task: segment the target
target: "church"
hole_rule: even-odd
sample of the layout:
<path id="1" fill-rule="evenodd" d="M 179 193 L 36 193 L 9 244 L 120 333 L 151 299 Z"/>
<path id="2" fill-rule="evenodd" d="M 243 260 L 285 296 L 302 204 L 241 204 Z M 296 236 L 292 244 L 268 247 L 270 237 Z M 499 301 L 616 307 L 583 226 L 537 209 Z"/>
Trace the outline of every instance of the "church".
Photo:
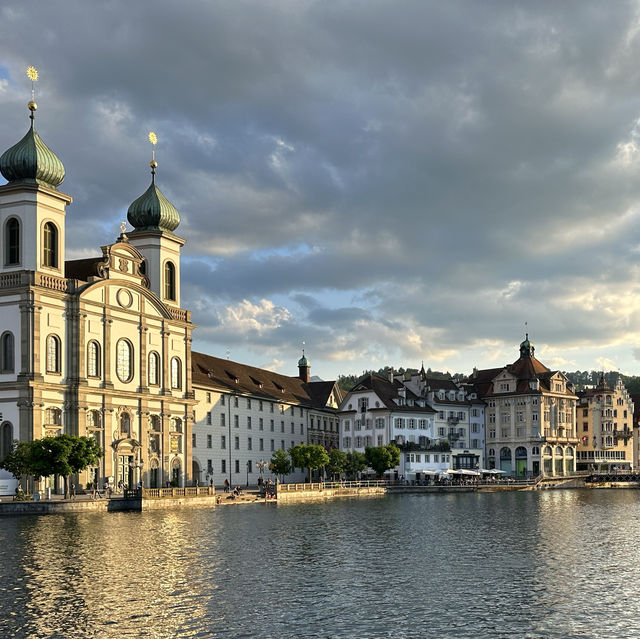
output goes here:
<path id="1" fill-rule="evenodd" d="M 190 441 L 195 400 L 191 385 L 191 336 L 194 327 L 189 312 L 180 307 L 180 256 L 184 241 L 175 232 L 181 220 L 177 210 L 162 194 L 155 181 L 157 164 L 151 161 L 151 182 L 147 190 L 130 205 L 127 216 L 133 230 L 126 234 L 124 229 L 114 243 L 103 245 L 94 258 L 69 261 L 65 259 L 65 213 L 73 198 L 58 189 L 66 174 L 62 162 L 38 135 L 34 124 L 37 105 L 33 100 L 28 104 L 31 123 L 24 137 L 0 156 L 0 171 L 8 183 L 0 187 L 0 460 L 6 455 L 13 439 L 28 440 L 64 433 L 94 437 L 105 453 L 98 467 L 86 470 L 78 480 L 81 487 L 94 482 L 133 486 L 142 481 L 146 487 L 185 486 L 191 472 Z M 8 473 L 0 470 L 0 494 L 12 494 L 17 482 Z M 55 490 L 55 478 L 47 479 Z"/>
<path id="2" fill-rule="evenodd" d="M 29 102 L 30 125 L 25 136 L 0 156 L 0 172 L 7 182 L 0 190 L 0 461 L 11 448 L 13 440 L 28 441 L 62 433 L 93 437 L 105 453 L 98 466 L 88 469 L 75 479 L 80 489 L 108 483 L 115 489 L 140 483 L 146 488 L 182 487 L 199 482 L 256 483 L 273 451 L 304 443 L 317 443 L 329 448 L 338 446 L 337 408 L 342 397 L 336 382 L 311 381 L 308 361 L 303 354 L 297 375 L 290 377 L 192 351 L 192 314 L 181 307 L 181 249 L 186 242 L 175 233 L 181 220 L 178 212 L 157 187 L 155 157 L 151 162 L 151 184 L 128 208 L 127 219 L 133 230 L 127 232 L 124 222 L 115 243 L 103 245 L 92 259 L 65 260 L 65 211 L 73 198 L 58 189 L 66 175 L 62 162 L 37 134 L 35 124 L 36 103 Z M 18 482 L 7 472 L 0 469 L 0 495 L 13 494 Z M 62 491 L 62 479 L 51 477 L 44 481 L 55 491 Z M 292 477 L 304 480 L 304 473 L 294 471 Z"/>

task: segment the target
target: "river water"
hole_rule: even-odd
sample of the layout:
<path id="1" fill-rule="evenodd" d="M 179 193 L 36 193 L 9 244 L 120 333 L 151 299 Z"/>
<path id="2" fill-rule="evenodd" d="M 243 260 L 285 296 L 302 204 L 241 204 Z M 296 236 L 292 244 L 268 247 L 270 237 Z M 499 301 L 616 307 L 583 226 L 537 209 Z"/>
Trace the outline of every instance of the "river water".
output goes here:
<path id="1" fill-rule="evenodd" d="M 0 636 L 21 638 L 220 637 L 417 638 L 421 637 L 524 638 L 624 638 L 640 636 L 640 600 L 637 595 L 640 572 L 640 493 L 633 490 L 569 490 L 561 491 L 467 494 L 405 495 L 291 506 L 252 505 L 145 513 L 78 514 L 0 519 Z"/>

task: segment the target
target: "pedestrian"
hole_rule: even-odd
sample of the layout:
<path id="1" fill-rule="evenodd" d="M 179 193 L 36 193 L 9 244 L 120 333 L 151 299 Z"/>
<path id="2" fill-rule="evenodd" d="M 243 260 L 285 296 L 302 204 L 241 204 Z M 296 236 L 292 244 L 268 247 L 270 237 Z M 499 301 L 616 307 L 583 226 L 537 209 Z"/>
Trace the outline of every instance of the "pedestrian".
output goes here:
<path id="1" fill-rule="evenodd" d="M 76 497 L 76 487 L 74 483 L 71 483 L 71 499 L 75 499 Z"/>
<path id="2" fill-rule="evenodd" d="M 225 479 L 224 484 L 224 492 L 229 492 L 230 486 L 228 479 Z"/>

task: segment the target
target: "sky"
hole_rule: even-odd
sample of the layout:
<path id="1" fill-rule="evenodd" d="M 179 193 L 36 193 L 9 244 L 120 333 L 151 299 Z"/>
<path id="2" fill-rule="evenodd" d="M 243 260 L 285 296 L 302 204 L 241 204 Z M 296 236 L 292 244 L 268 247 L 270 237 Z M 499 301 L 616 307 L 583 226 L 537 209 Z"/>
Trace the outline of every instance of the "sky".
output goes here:
<path id="1" fill-rule="evenodd" d="M 591 1 L 363 0 L 146 1 L 6 0 L 0 6 L 0 151 L 16 143 L 28 129 L 29 64 L 38 68 L 36 129 L 65 165 L 66 177 L 59 189 L 75 197 L 67 212 L 67 259 L 100 255 L 99 246 L 115 241 L 129 206 L 150 184 L 148 131 L 156 131 L 157 184 L 182 215 L 176 233 L 187 240 L 182 255 L 182 306 L 193 311 L 195 350 L 295 376 L 303 342 L 313 375 L 326 379 L 389 365 L 468 373 L 514 362 L 526 329 L 536 346 L 536 356 L 553 370 L 613 370 L 640 375 L 640 3 Z"/>

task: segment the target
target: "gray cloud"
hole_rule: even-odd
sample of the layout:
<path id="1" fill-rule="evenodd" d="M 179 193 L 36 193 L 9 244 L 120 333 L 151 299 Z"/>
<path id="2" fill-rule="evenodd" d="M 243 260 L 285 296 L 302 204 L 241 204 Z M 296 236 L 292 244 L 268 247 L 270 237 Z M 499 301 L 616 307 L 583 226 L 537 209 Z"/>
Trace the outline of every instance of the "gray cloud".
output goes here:
<path id="1" fill-rule="evenodd" d="M 81 256 L 114 239 L 129 204 L 149 185 L 147 130 L 158 131 L 159 186 L 182 212 L 184 303 L 193 308 L 201 346 L 240 345 L 256 354 L 294 360 L 305 335 L 318 373 L 330 376 L 341 370 L 359 370 L 386 358 L 451 358 L 449 368 L 468 369 L 483 356 L 511 359 L 526 319 L 548 355 L 587 368 L 604 356 L 632 369 L 640 342 L 635 305 L 638 277 L 640 175 L 639 3 L 600 4 L 596 1 L 479 3 L 470 0 L 370 2 L 293 0 L 176 3 L 172 2 L 44 3 L 8 1 L 0 10 L 3 37 L 0 43 L 0 104 L 0 144 L 6 149 L 26 130 L 29 85 L 22 75 L 27 64 L 39 66 L 37 130 L 64 161 L 68 174 L 62 188 L 76 198 L 68 213 L 70 255 Z"/>

